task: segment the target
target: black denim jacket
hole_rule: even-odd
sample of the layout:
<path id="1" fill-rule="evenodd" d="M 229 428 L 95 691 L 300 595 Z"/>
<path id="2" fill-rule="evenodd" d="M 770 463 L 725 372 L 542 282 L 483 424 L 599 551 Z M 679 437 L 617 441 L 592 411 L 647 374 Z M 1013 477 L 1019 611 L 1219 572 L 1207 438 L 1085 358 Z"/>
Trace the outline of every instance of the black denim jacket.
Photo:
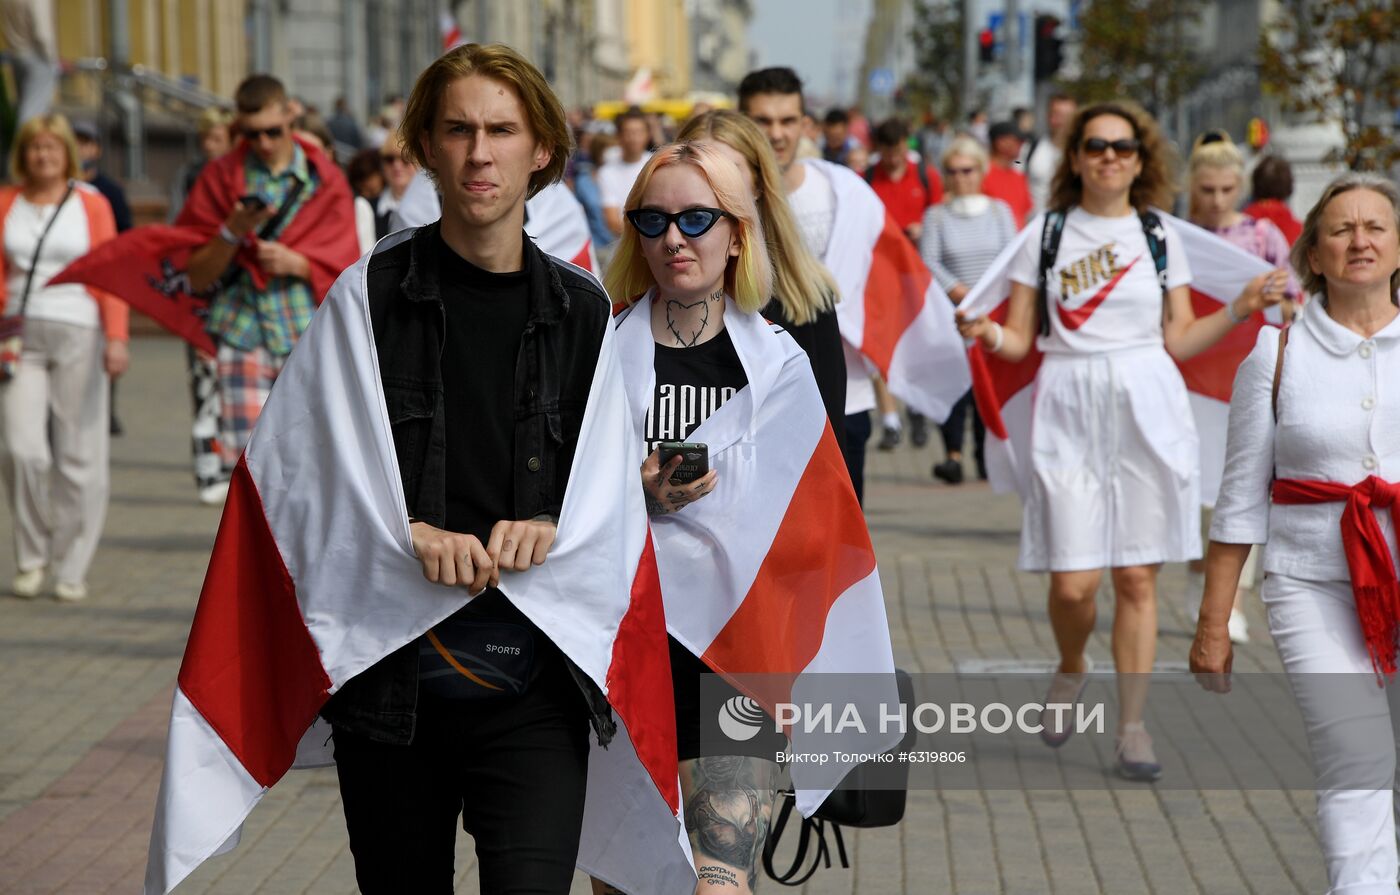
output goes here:
<path id="1" fill-rule="evenodd" d="M 612 312 L 605 293 L 594 280 L 546 255 L 525 238 L 524 265 L 529 274 L 530 310 L 520 344 L 515 375 L 515 438 L 514 483 L 516 519 L 558 519 L 598 355 Z M 434 223 L 371 258 L 366 274 L 369 309 L 389 418 L 409 513 L 414 518 L 438 527 L 445 525 L 447 452 L 441 357 L 445 342 L 445 315 L 438 278 L 438 224 Z M 413 641 L 346 683 L 321 711 L 334 724 L 382 742 L 408 743 L 413 737 L 418 686 L 418 646 Z M 566 662 L 589 704 L 595 731 L 604 746 L 616 730 L 610 708 L 599 688 L 570 662 Z"/>

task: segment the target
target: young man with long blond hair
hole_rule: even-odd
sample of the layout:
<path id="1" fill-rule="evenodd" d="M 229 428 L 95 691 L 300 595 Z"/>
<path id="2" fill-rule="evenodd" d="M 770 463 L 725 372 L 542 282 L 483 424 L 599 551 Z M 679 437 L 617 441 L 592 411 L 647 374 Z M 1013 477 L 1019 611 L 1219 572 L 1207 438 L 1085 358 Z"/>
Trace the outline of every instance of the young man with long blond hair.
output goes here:
<path id="1" fill-rule="evenodd" d="M 562 107 L 537 69 L 509 47 L 472 45 L 455 48 L 424 70 L 411 95 L 400 131 L 406 154 L 433 177 L 442 195 L 442 219 L 386 239 L 367 264 L 365 286 L 387 408 L 407 505 L 413 549 L 429 582 L 466 589 L 474 598 L 435 627 L 350 680 L 322 711 L 334 728 L 335 757 L 359 887 L 363 893 L 452 892 L 455 827 L 458 822 L 474 837 L 483 892 L 567 893 L 571 884 L 583 820 L 591 717 L 603 743 L 615 728 L 601 691 L 497 585 L 502 572 L 544 564 L 553 543 L 596 364 L 610 320 L 610 305 L 596 280 L 543 254 L 524 233 L 526 199 L 560 179 L 572 143 Z"/>

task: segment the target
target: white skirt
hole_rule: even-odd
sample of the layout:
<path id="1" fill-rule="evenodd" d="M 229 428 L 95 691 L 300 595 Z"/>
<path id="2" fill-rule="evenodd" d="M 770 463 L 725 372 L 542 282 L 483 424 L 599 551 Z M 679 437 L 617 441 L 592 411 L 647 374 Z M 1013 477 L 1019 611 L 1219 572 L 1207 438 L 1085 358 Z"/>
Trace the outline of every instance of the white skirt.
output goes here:
<path id="1" fill-rule="evenodd" d="M 1198 441 L 1185 385 L 1176 366 L 1161 345 L 1096 355 L 1046 355 L 1036 379 L 1031 440 L 1031 483 L 1024 509 L 1019 566 L 1026 571 L 1075 571 L 1192 560 L 1202 555 L 1199 522 L 1200 495 Z"/>

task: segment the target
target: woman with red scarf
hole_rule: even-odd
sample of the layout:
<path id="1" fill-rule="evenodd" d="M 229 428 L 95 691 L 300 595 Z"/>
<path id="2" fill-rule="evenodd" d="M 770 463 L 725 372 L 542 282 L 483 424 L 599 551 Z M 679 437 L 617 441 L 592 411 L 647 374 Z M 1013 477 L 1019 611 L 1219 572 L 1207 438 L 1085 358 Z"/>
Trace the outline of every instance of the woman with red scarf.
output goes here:
<path id="1" fill-rule="evenodd" d="M 1319 830 L 1332 894 L 1394 893 L 1398 876 L 1393 795 L 1397 746 L 1384 681 L 1395 674 L 1400 598 L 1396 575 L 1396 529 L 1400 527 L 1400 315 L 1400 192 L 1387 179 L 1351 173 L 1333 182 L 1307 217 L 1291 258 L 1306 291 L 1316 297 L 1285 332 L 1266 327 L 1238 373 L 1231 402 L 1226 467 L 1210 535 L 1204 598 L 1190 660 L 1206 688 L 1226 691 L 1233 653 L 1226 624 L 1249 545 L 1264 544 L 1264 599 L 1269 625 L 1301 710 L 1317 777 Z"/>

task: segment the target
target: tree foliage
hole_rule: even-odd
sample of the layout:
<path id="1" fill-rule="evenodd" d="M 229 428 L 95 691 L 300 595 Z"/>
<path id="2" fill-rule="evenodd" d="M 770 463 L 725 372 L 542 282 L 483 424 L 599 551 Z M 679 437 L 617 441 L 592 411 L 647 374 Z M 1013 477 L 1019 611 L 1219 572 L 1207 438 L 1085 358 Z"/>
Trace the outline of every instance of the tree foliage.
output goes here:
<path id="1" fill-rule="evenodd" d="M 1329 160 L 1345 162 L 1349 168 L 1386 170 L 1400 162 L 1400 150 L 1390 132 L 1400 101 L 1400 6 L 1393 0 L 1292 0 L 1283 4 L 1277 17 L 1260 31 L 1260 76 L 1266 91 L 1277 98 L 1285 111 L 1319 122 L 1334 121 L 1342 127 L 1344 144 Z"/>
<path id="2" fill-rule="evenodd" d="M 915 57 L 914 74 L 904 83 L 903 100 L 917 108 L 931 108 L 945 121 L 960 121 L 963 115 L 963 36 L 964 32 L 963 3 L 959 0 L 914 0 L 914 25 L 911 36 Z"/>
<path id="3" fill-rule="evenodd" d="M 1064 81 L 1064 86 L 1087 102 L 1126 98 L 1138 102 L 1159 118 L 1200 83 L 1205 71 L 1198 53 L 1200 19 L 1205 0 L 1091 0 L 1079 17 L 1082 34 L 1079 78 Z"/>

